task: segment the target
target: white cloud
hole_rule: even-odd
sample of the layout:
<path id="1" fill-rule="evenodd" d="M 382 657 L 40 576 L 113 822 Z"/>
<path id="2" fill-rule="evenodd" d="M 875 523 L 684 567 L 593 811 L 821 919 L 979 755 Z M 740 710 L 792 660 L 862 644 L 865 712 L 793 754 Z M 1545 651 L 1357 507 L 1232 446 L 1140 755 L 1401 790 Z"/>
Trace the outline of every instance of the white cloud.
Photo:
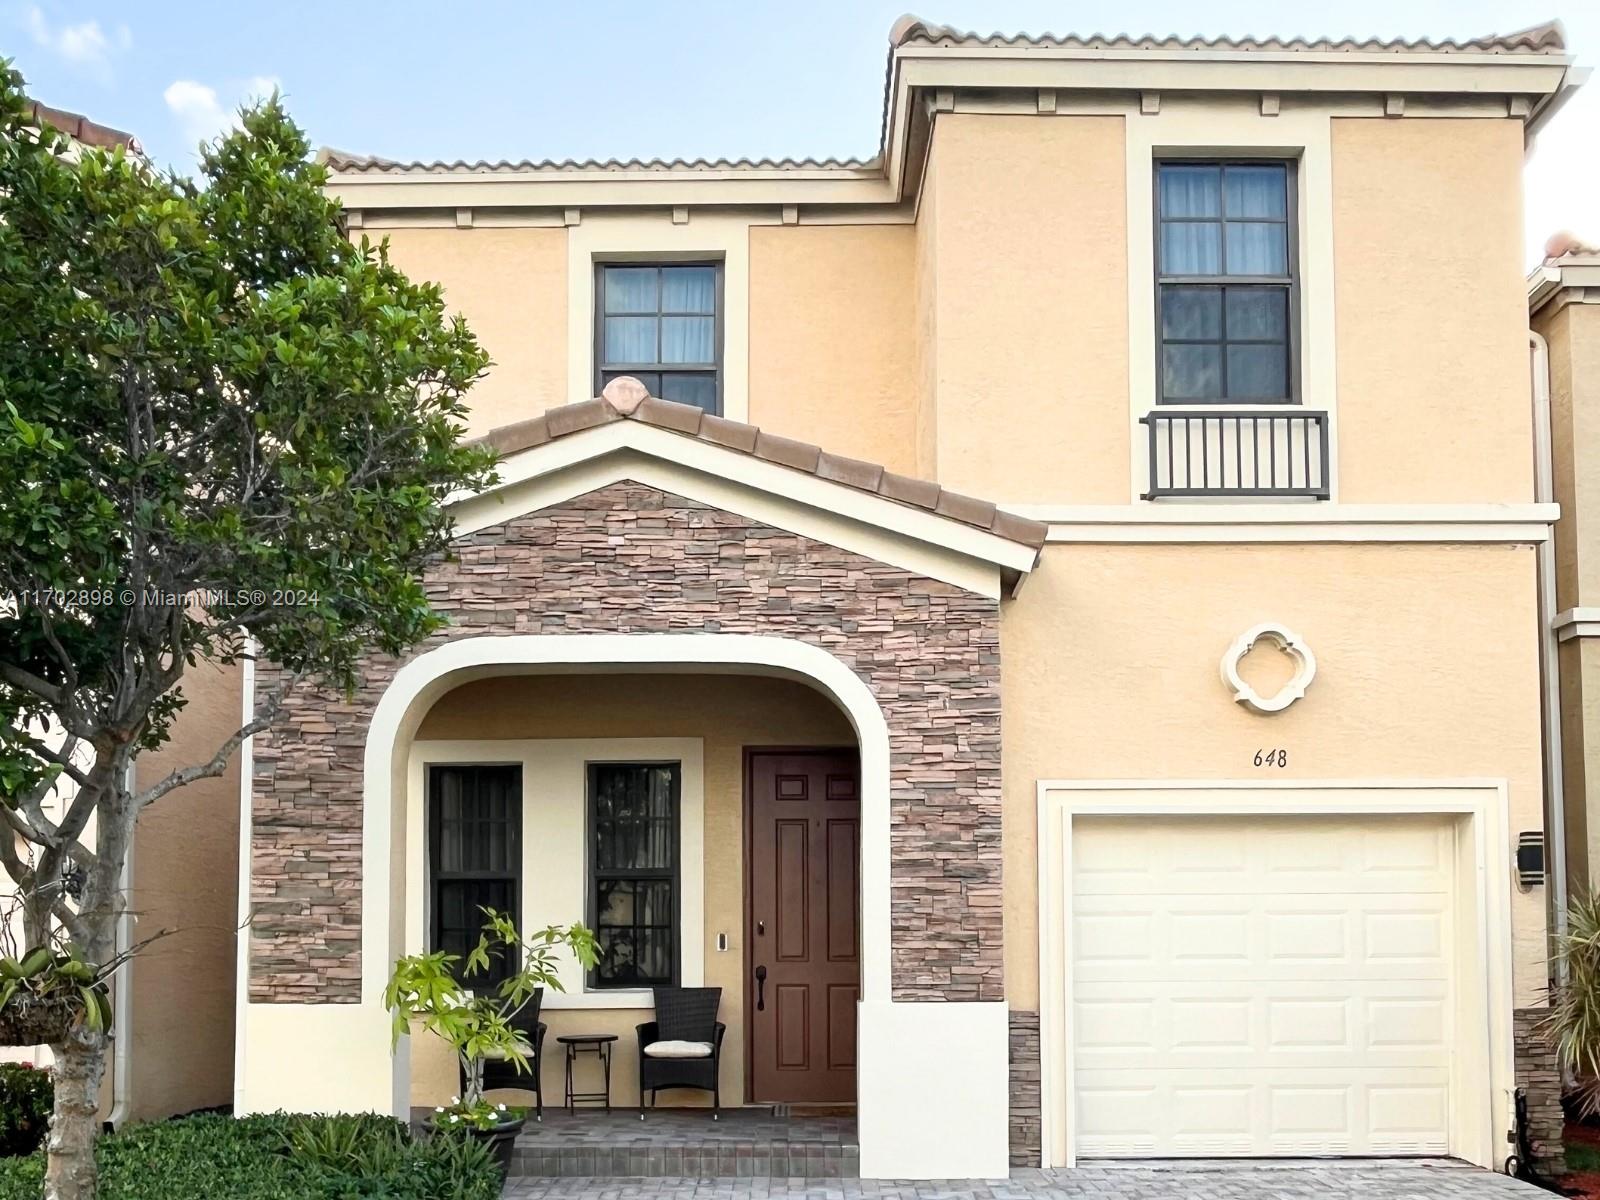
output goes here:
<path id="1" fill-rule="evenodd" d="M 132 33 L 126 25 L 120 25 L 108 34 L 96 19 L 54 27 L 42 10 L 35 5 L 27 11 L 27 25 L 36 43 L 51 51 L 70 64 L 83 68 L 105 80 L 110 80 L 111 58 L 131 47 Z"/>
<path id="2" fill-rule="evenodd" d="M 268 96 L 282 85 L 277 78 L 269 76 L 254 76 L 238 82 L 228 90 L 235 99 L 225 104 L 216 88 L 194 80 L 176 80 L 165 89 L 163 97 L 168 108 L 177 119 L 185 137 L 191 144 L 210 140 L 224 133 L 236 124 L 239 105 Z"/>

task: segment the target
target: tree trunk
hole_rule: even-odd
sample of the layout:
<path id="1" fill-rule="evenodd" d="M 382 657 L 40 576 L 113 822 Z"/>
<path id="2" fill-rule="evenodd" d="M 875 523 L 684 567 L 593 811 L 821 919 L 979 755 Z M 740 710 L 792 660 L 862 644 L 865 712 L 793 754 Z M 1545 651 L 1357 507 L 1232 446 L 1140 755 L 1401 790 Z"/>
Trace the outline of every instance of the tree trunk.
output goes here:
<path id="1" fill-rule="evenodd" d="M 47 1143 L 48 1156 L 43 1200 L 94 1200 L 97 1193 L 97 1175 L 94 1151 L 100 1086 L 105 1066 L 106 1037 L 81 1025 L 64 1042 L 53 1044 L 55 1101 Z"/>
<path id="2" fill-rule="evenodd" d="M 464 1068 L 465 1083 L 461 1101 L 464 1107 L 474 1107 L 482 1098 L 485 1061 L 482 1057 L 471 1057 L 463 1053 L 461 1057 Z"/>
<path id="3" fill-rule="evenodd" d="M 49 1135 L 44 1200 L 95 1200 L 98 1186 L 94 1152 L 100 1084 L 104 1073 L 107 1035 L 80 1024 L 61 1044 L 53 1044 L 55 1100 Z M 98 788 L 96 808 L 96 862 L 88 872 L 77 916 L 82 935 L 76 942 L 85 961 L 97 965 L 107 963 L 114 953 L 116 914 L 120 898 L 120 872 L 131 841 L 136 815 L 127 793 L 124 777 L 131 752 L 123 745 L 99 756 L 91 772 L 90 786 Z"/>

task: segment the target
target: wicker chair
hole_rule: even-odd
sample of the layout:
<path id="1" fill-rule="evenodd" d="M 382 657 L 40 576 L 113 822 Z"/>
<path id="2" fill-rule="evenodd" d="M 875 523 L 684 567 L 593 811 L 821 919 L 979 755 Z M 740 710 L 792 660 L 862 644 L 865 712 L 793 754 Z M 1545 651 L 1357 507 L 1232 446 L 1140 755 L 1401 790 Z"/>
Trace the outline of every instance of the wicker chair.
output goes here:
<path id="1" fill-rule="evenodd" d="M 721 987 L 699 988 L 654 988 L 655 1020 L 636 1026 L 639 1049 L 640 1119 L 645 1120 L 645 1092 L 649 1091 L 652 1108 L 656 1102 L 656 1093 L 663 1088 L 690 1088 L 712 1092 L 712 1120 L 720 1118 L 720 1050 L 726 1026 L 715 1019 L 720 1002 Z M 691 1057 L 651 1055 L 648 1051 L 657 1042 L 703 1043 L 709 1051 Z"/>
<path id="2" fill-rule="evenodd" d="M 536 1098 L 535 1112 L 536 1120 L 542 1120 L 542 1047 L 549 1026 L 539 1020 L 543 989 L 536 989 L 528 1002 L 509 1022 L 532 1051 L 526 1055 L 530 1074 L 520 1071 L 515 1063 L 507 1059 L 487 1059 L 484 1065 L 484 1088 L 514 1088 L 533 1091 Z"/>

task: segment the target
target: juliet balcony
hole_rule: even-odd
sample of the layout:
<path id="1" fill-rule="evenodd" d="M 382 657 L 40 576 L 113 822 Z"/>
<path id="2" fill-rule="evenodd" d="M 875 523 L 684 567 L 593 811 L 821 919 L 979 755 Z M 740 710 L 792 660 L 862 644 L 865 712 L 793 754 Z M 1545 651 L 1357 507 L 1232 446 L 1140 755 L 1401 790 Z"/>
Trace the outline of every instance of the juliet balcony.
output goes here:
<path id="1" fill-rule="evenodd" d="M 1329 497 L 1329 414 L 1287 406 L 1273 409 L 1161 408 L 1140 418 L 1147 431 L 1148 483 L 1143 499 L 1225 497 L 1302 498 L 1326 501 Z"/>

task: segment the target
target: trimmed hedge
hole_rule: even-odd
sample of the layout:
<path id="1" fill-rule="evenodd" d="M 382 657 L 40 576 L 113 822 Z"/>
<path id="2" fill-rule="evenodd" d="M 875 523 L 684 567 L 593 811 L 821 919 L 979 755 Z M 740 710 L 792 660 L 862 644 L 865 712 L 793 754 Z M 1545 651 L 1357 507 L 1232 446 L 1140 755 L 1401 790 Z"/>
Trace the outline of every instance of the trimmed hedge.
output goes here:
<path id="1" fill-rule="evenodd" d="M 48 1129 L 48 1122 L 53 1106 L 53 1087 L 50 1072 L 25 1063 L 0 1063 L 0 1156 L 7 1157 L 32 1154 L 41 1144 Z"/>
<path id="2" fill-rule="evenodd" d="M 496 1200 L 501 1190 L 498 1170 L 484 1146 L 446 1135 L 414 1140 L 399 1121 L 381 1117 L 330 1117 L 275 1114 L 237 1119 L 220 1115 L 202 1115 L 131 1127 L 97 1141 L 101 1200 L 352 1200 Z M 42 1153 L 0 1162 L 0 1200 L 40 1200 L 44 1168 Z"/>

